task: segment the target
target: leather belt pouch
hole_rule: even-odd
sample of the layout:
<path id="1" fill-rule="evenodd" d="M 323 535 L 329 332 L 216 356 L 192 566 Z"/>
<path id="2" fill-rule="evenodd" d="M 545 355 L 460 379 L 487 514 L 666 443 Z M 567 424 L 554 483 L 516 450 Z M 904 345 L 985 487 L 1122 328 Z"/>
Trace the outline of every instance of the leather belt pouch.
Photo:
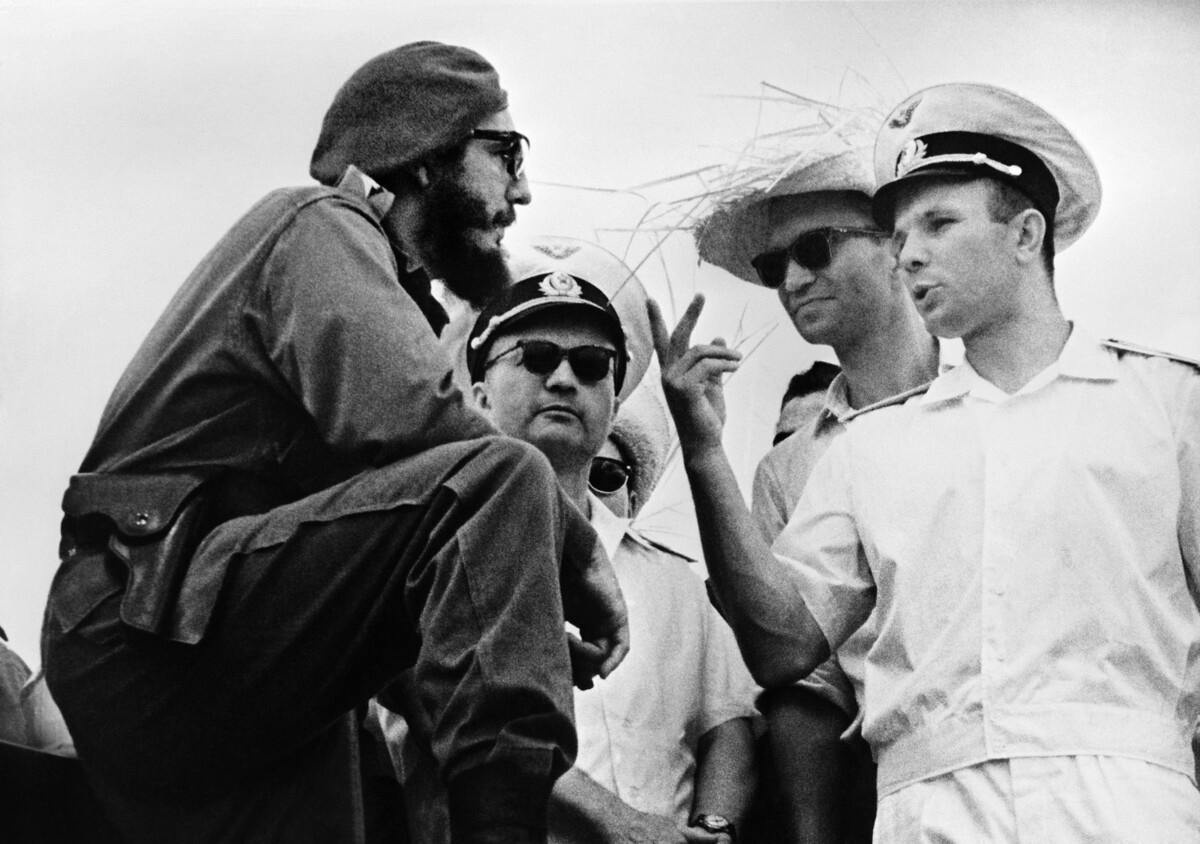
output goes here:
<path id="1" fill-rule="evenodd" d="M 176 607 L 193 554 L 213 525 L 206 487 L 213 473 L 180 473 L 145 475 L 95 473 L 74 475 L 62 500 L 67 529 L 88 542 L 105 541 L 108 548 L 129 570 L 120 612 L 122 621 L 130 627 L 175 641 L 193 644 L 201 640 L 215 599 L 215 590 L 209 596 L 211 605 L 196 613 L 197 608 Z"/>

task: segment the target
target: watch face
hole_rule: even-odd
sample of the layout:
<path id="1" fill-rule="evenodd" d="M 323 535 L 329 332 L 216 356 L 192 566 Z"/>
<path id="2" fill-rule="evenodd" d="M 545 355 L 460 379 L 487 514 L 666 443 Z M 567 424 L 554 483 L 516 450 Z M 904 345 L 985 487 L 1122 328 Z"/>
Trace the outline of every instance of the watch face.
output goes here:
<path id="1" fill-rule="evenodd" d="M 697 817 L 695 824 L 708 831 L 715 833 L 728 831 L 732 825 L 730 821 L 722 816 L 714 814 L 705 814 Z"/>

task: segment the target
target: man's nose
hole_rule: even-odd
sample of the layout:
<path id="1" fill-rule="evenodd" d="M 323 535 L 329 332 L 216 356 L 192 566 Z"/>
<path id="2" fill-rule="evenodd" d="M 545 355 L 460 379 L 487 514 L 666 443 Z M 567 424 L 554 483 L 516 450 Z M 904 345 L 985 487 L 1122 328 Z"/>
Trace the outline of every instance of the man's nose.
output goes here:
<path id="1" fill-rule="evenodd" d="M 523 172 L 516 180 L 511 180 L 507 192 L 507 198 L 510 203 L 516 205 L 528 205 L 531 201 L 532 196 L 529 182 L 526 174 Z"/>
<path id="2" fill-rule="evenodd" d="M 789 260 L 781 289 L 791 292 L 798 292 L 812 283 L 816 277 L 814 272 L 803 267 L 794 260 Z"/>
<path id="3" fill-rule="evenodd" d="M 553 370 L 545 376 L 545 386 L 550 389 L 557 388 L 572 388 L 578 386 L 578 379 L 566 356 L 564 356 Z"/>
<path id="4" fill-rule="evenodd" d="M 928 255 L 922 240 L 919 236 L 908 236 L 900 243 L 895 252 L 897 270 L 902 271 L 912 272 L 924 266 L 928 261 Z"/>

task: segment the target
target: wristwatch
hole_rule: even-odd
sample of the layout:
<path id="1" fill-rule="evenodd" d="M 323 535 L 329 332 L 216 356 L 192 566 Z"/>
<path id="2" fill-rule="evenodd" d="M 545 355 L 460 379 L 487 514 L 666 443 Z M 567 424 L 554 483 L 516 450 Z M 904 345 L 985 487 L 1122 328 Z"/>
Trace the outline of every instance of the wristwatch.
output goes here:
<path id="1" fill-rule="evenodd" d="M 737 844 L 737 838 L 736 827 L 732 822 L 722 815 L 709 813 L 700 813 L 693 818 L 689 825 L 693 827 L 698 827 L 713 834 L 723 833 L 729 836 L 732 844 Z"/>

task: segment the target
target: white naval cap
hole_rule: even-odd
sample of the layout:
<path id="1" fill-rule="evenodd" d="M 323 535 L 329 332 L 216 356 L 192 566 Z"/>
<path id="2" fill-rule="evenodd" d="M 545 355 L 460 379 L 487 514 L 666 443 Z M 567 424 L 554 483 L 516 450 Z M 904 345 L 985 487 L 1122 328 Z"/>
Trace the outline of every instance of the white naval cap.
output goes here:
<path id="1" fill-rule="evenodd" d="M 647 292 L 633 270 L 608 250 L 596 243 L 566 236 L 534 235 L 525 241 L 511 244 L 508 265 L 513 278 L 517 281 L 546 273 L 562 272 L 590 282 L 606 295 L 619 316 L 623 329 L 628 360 L 623 384 L 618 394 L 622 401 L 626 400 L 642 379 L 654 354 L 647 304 Z"/>
<path id="2" fill-rule="evenodd" d="M 1076 241 L 1097 217 L 1101 196 L 1100 177 L 1092 160 L 1082 146 L 1061 123 L 1042 108 L 1009 91 L 991 85 L 972 83 L 952 83 L 929 87 L 908 97 L 886 117 L 875 140 L 874 167 L 877 186 L 872 209 L 879 224 L 890 228 L 899 187 L 917 178 L 938 175 L 974 177 L 985 176 L 1011 184 L 1028 195 L 1053 227 L 1055 248 L 1060 251 Z"/>

